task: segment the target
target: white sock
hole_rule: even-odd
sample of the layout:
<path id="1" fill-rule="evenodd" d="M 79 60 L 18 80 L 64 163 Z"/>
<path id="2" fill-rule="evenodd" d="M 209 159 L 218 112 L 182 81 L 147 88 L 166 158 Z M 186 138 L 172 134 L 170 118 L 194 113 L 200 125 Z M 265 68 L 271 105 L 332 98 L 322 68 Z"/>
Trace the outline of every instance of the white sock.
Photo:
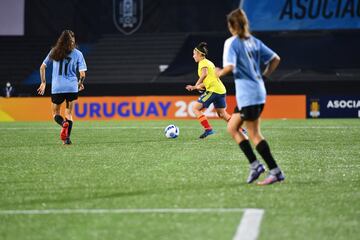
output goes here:
<path id="1" fill-rule="evenodd" d="M 280 168 L 276 167 L 278 168 L 271 169 L 270 172 L 271 175 L 275 175 L 281 172 Z"/>
<path id="2" fill-rule="evenodd" d="M 252 169 L 256 169 L 259 165 L 261 163 L 257 160 L 256 160 L 250 164 L 250 168 Z"/>

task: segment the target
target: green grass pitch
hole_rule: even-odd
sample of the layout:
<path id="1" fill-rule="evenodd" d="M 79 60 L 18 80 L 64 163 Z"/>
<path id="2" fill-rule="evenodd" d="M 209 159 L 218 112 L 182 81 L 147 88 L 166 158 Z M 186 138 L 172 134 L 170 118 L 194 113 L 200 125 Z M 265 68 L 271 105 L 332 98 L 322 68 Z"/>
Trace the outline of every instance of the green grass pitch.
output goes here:
<path id="1" fill-rule="evenodd" d="M 265 211 L 261 222 L 258 239 L 264 240 L 281 239 L 301 240 L 306 239 L 359 239 L 360 231 L 360 120 L 263 120 L 262 131 L 270 145 L 274 155 L 287 177 L 284 183 L 261 187 L 244 183 L 248 173 L 248 164 L 242 153 L 226 132 L 225 123 L 219 120 L 210 120 L 217 133 L 204 141 L 197 138 L 203 131 L 196 120 L 176 121 L 113 121 L 75 122 L 72 134 L 73 146 L 63 146 L 59 139 L 60 128 L 53 122 L 34 122 L 0 123 L 0 239 L 77 239 L 182 239 L 200 240 L 219 239 L 232 239 L 242 218 L 242 212 L 176 213 L 120 213 L 26 214 L 5 214 L 7 210 L 86 209 L 148 209 L 259 208 Z M 165 139 L 163 129 L 172 122 L 180 127 L 180 136 L 176 139 Z"/>

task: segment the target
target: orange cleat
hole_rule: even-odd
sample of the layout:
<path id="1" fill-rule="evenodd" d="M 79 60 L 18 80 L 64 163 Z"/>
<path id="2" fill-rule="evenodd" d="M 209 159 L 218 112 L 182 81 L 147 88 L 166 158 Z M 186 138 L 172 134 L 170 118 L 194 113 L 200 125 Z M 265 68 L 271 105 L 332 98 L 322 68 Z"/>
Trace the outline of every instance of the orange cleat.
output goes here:
<path id="1" fill-rule="evenodd" d="M 68 130 L 69 124 L 66 120 L 65 122 L 63 122 L 62 128 L 60 134 L 60 139 L 64 141 L 68 138 Z"/>
<path id="2" fill-rule="evenodd" d="M 275 174 L 269 174 L 263 181 L 257 182 L 257 185 L 261 185 L 261 186 L 265 185 L 269 185 L 274 183 L 284 181 L 285 179 L 285 177 L 283 173 L 281 172 L 278 173 L 274 175 Z"/>

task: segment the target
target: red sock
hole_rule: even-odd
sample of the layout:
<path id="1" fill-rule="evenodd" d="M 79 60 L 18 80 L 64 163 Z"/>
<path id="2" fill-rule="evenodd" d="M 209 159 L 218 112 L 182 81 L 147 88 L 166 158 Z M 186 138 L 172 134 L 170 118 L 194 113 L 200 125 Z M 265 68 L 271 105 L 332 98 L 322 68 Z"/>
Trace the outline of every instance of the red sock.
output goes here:
<path id="1" fill-rule="evenodd" d="M 211 130 L 212 128 L 209 123 L 205 115 L 202 115 L 198 117 L 198 119 L 201 124 L 204 128 L 206 130 Z"/>

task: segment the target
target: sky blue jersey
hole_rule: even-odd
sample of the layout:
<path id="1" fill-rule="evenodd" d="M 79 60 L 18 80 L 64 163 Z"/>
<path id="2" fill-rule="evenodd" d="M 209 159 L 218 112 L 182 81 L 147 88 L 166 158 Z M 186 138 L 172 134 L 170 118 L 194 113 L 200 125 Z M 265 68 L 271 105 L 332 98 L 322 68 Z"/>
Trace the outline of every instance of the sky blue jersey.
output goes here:
<path id="1" fill-rule="evenodd" d="M 235 82 L 237 105 L 240 110 L 243 107 L 265 103 L 266 97 L 266 92 L 263 79 L 262 80 L 261 64 L 267 65 L 277 54 L 269 48 L 260 40 L 252 36 L 247 39 L 241 39 L 237 36 L 232 36 L 225 41 L 223 55 L 223 68 L 230 65 L 234 66 L 233 71 Z"/>
<path id="2" fill-rule="evenodd" d="M 66 58 L 60 61 L 55 61 L 51 59 L 49 55 L 50 55 L 51 50 L 43 62 L 47 67 L 51 63 L 53 63 L 52 76 L 52 87 L 51 94 L 64 93 L 74 93 L 78 92 L 78 81 L 76 73 L 77 69 L 80 71 L 86 71 L 87 69 L 86 63 L 82 53 L 78 49 L 74 49 Z"/>

